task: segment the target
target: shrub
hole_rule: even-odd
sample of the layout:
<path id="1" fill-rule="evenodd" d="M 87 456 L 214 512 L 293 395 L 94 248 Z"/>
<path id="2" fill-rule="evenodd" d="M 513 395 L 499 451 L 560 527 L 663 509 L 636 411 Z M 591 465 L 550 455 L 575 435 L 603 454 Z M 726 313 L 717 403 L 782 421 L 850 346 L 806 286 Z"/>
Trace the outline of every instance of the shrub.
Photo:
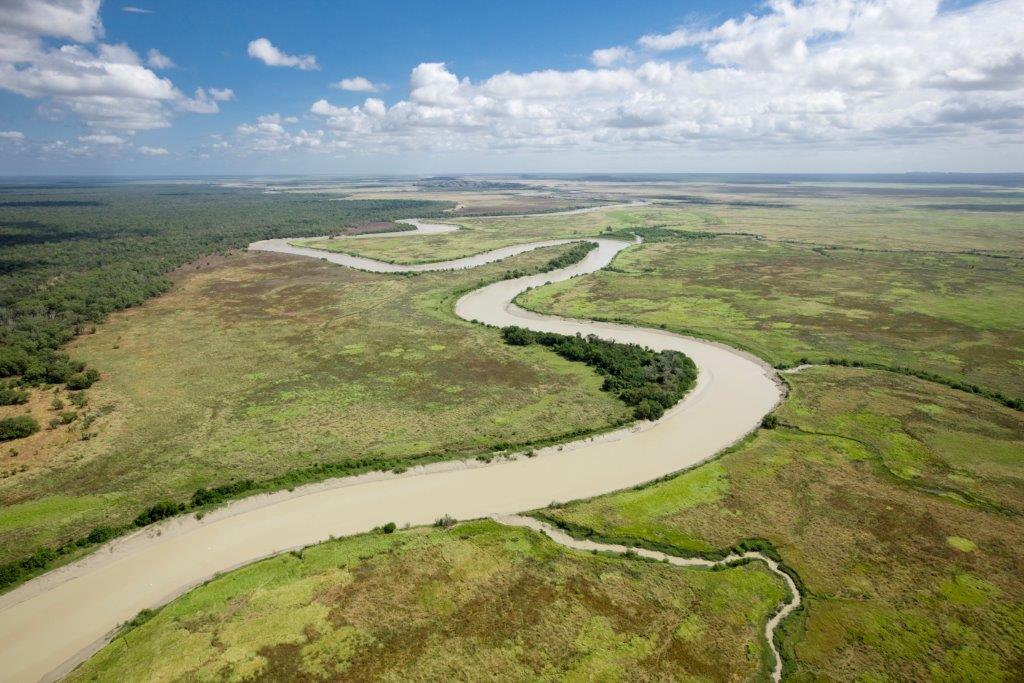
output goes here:
<path id="1" fill-rule="evenodd" d="M 251 490 L 255 487 L 255 482 L 251 479 L 247 479 L 236 482 L 212 488 L 213 489 L 200 488 L 193 495 L 191 501 L 191 507 L 200 507 L 220 503 L 227 499 Z"/>
<path id="2" fill-rule="evenodd" d="M 4 383 L 0 383 L 0 405 L 10 405 L 23 404 L 27 402 L 29 395 L 26 390 L 16 388 Z"/>
<path id="3" fill-rule="evenodd" d="M 644 399 L 634 408 L 634 416 L 639 420 L 655 420 L 661 417 L 664 412 L 663 406 L 658 402 L 648 399 Z"/>
<path id="4" fill-rule="evenodd" d="M 115 537 L 118 533 L 115 528 L 102 526 L 94 528 L 84 539 L 79 539 L 78 543 L 83 546 L 85 545 L 102 543 Z"/>
<path id="5" fill-rule="evenodd" d="M 439 528 L 446 529 L 450 528 L 456 524 L 456 520 L 448 514 L 446 514 L 434 521 L 434 526 Z"/>
<path id="6" fill-rule="evenodd" d="M 23 415 L 9 418 L 0 419 L 0 441 L 4 441 L 26 437 L 38 431 L 40 427 L 37 421 L 31 416 Z"/>
<path id="7" fill-rule="evenodd" d="M 66 384 L 67 388 L 74 391 L 87 389 L 99 379 L 99 372 L 93 368 L 86 371 L 74 373 L 67 377 Z"/>
<path id="8" fill-rule="evenodd" d="M 142 527 L 175 515 L 184 510 L 184 506 L 170 501 L 161 501 L 147 509 L 138 515 L 134 521 L 134 525 L 138 527 Z"/>
<path id="9" fill-rule="evenodd" d="M 382 526 L 381 529 L 385 534 L 391 534 L 397 529 L 397 525 L 393 522 L 390 522 Z"/>
<path id="10" fill-rule="evenodd" d="M 765 429 L 775 429 L 778 425 L 778 417 L 773 413 L 763 416 L 761 423 L 761 427 Z"/>

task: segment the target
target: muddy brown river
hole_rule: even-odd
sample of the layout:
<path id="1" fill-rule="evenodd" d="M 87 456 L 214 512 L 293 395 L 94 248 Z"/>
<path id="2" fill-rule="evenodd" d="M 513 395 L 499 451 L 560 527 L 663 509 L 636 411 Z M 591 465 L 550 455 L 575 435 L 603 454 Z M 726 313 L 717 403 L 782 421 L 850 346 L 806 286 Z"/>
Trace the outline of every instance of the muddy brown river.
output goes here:
<path id="1" fill-rule="evenodd" d="M 533 314 L 512 304 L 514 297 L 528 288 L 601 270 L 632 243 L 598 238 L 524 243 L 452 261 L 406 266 L 294 246 L 287 239 L 252 243 L 250 249 L 323 259 L 353 268 L 385 273 L 470 268 L 544 246 L 575 241 L 593 241 L 599 245 L 580 262 L 557 271 L 499 282 L 465 294 L 454 307 L 459 317 L 492 325 L 519 325 L 530 329 L 568 334 L 594 334 L 607 339 L 684 352 L 694 360 L 700 371 L 695 388 L 661 418 L 592 438 L 536 451 L 536 457 L 490 461 L 450 461 L 413 468 L 400 474 L 381 472 L 332 480 L 287 491 L 242 499 L 213 511 L 200 520 L 191 515 L 165 521 L 109 543 L 79 561 L 42 575 L 0 597 L 0 669 L 6 682 L 57 679 L 102 646 L 119 625 L 143 609 L 158 607 L 218 573 L 291 549 L 368 530 L 388 522 L 416 525 L 429 524 L 445 514 L 460 519 L 507 515 L 629 487 L 697 465 L 747 435 L 784 395 L 773 370 L 756 358 L 723 345 L 653 329 Z M 418 221 L 416 230 L 394 233 L 395 238 L 449 231 L 454 227 Z"/>

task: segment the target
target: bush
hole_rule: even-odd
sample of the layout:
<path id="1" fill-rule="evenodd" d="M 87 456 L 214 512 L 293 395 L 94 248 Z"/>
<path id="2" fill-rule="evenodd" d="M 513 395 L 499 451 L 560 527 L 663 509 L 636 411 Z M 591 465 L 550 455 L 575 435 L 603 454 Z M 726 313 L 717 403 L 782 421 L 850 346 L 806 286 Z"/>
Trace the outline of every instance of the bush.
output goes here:
<path id="1" fill-rule="evenodd" d="M 102 543 L 113 538 L 117 535 L 118 531 L 111 527 L 101 527 L 94 528 L 84 539 L 79 539 L 78 543 L 83 546 L 88 545 Z"/>
<path id="2" fill-rule="evenodd" d="M 664 409 L 660 403 L 648 399 L 644 399 L 634 408 L 634 415 L 637 420 L 655 420 L 660 418 L 664 413 Z"/>
<path id="3" fill-rule="evenodd" d="M 23 404 L 27 402 L 29 395 L 26 390 L 16 388 L 4 383 L 0 383 L 0 405 L 10 405 Z"/>
<path id="4" fill-rule="evenodd" d="M 175 515 L 185 510 L 184 506 L 170 501 L 161 501 L 138 515 L 134 521 L 134 525 L 138 527 L 142 527 Z"/>
<path id="5" fill-rule="evenodd" d="M 533 333 L 527 329 L 515 326 L 502 328 L 502 335 L 505 342 L 511 345 L 523 346 L 528 345 L 533 343 L 534 339 Z"/>
<path id="6" fill-rule="evenodd" d="M 201 488 L 194 493 L 191 500 L 191 506 L 195 508 L 210 505 L 217 504 L 237 495 L 251 490 L 255 487 L 255 482 L 250 479 L 245 479 L 237 482 L 216 487 L 211 489 Z"/>
<path id="7" fill-rule="evenodd" d="M 24 415 L 8 418 L 0 419 L 0 441 L 4 441 L 26 437 L 38 431 L 40 427 L 37 421 L 30 416 Z"/>
<path id="8" fill-rule="evenodd" d="M 761 423 L 761 427 L 765 429 L 775 429 L 778 425 L 778 417 L 773 413 L 763 416 Z"/>
<path id="9" fill-rule="evenodd" d="M 390 522 L 382 526 L 381 529 L 385 534 L 391 534 L 397 529 L 397 525 L 393 522 Z"/>
<path id="10" fill-rule="evenodd" d="M 77 372 L 72 374 L 67 378 L 66 383 L 67 388 L 74 391 L 83 390 L 89 388 L 99 379 L 99 372 L 94 369 L 90 369 L 84 372 Z"/>
<path id="11" fill-rule="evenodd" d="M 434 526 L 439 528 L 446 529 L 450 528 L 456 524 L 456 520 L 448 514 L 446 514 L 434 521 Z"/>

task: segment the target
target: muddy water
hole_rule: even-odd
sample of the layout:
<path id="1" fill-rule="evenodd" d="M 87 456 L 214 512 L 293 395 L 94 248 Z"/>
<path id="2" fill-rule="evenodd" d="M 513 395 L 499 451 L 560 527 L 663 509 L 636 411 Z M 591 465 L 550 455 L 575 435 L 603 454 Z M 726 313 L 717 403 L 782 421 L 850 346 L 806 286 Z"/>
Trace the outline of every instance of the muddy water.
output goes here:
<path id="1" fill-rule="evenodd" d="M 597 238 L 598 246 L 582 262 L 550 273 L 501 282 L 467 294 L 457 302 L 456 311 L 462 317 L 494 325 L 517 324 L 537 330 L 589 334 L 659 349 L 677 349 L 690 355 L 701 369 L 695 389 L 661 419 L 578 442 L 540 450 L 535 457 L 481 463 L 475 460 L 446 462 L 414 468 L 402 474 L 376 473 L 324 482 L 287 492 L 257 496 L 227 505 L 198 520 L 190 516 L 164 522 L 110 543 L 80 561 L 43 575 L 0 597 L 0 671 L 8 682 L 57 678 L 101 647 L 116 626 L 141 611 L 164 603 L 216 574 L 267 556 L 339 536 L 363 532 L 385 523 L 425 525 L 446 514 L 461 519 L 510 514 L 562 501 L 614 491 L 693 466 L 745 436 L 782 397 L 771 370 L 753 358 L 724 346 L 650 329 L 536 315 L 515 307 L 510 300 L 526 288 L 599 270 L 629 243 Z M 466 268 L 565 240 L 531 243 L 446 262 L 410 267 L 295 247 L 283 240 L 254 243 L 250 248 L 332 260 L 343 265 L 381 272 Z"/>

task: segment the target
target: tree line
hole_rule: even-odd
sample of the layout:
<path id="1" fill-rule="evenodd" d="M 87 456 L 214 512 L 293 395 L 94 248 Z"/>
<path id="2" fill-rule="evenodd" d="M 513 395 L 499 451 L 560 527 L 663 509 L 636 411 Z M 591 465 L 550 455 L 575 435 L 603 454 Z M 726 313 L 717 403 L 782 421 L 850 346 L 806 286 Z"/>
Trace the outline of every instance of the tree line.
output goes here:
<path id="1" fill-rule="evenodd" d="M 448 203 L 413 200 L 370 200 L 330 201 L 314 195 L 267 195 L 254 190 L 221 188 L 210 185 L 125 185 L 118 186 L 13 188 L 0 191 L 0 377 L 14 380 L 0 383 L 0 404 L 23 403 L 21 386 L 66 383 L 72 389 L 87 388 L 100 374 L 62 352 L 61 347 L 79 334 L 89 331 L 111 312 L 134 306 L 169 289 L 168 272 L 201 257 L 244 247 L 254 240 L 293 236 L 317 236 L 360 223 L 439 215 Z"/>
<path id="2" fill-rule="evenodd" d="M 601 339 L 594 335 L 582 336 L 571 336 L 552 333 L 535 332 L 519 326 L 508 326 L 501 329 L 503 339 L 509 344 L 523 346 L 536 343 L 549 348 L 564 358 L 594 367 L 605 378 L 601 389 L 613 393 L 626 404 L 634 407 L 634 415 L 637 419 L 654 420 L 662 416 L 665 411 L 681 399 L 694 385 L 698 372 L 693 360 L 681 352 L 668 350 L 659 352 L 634 344 L 622 344 Z"/>

